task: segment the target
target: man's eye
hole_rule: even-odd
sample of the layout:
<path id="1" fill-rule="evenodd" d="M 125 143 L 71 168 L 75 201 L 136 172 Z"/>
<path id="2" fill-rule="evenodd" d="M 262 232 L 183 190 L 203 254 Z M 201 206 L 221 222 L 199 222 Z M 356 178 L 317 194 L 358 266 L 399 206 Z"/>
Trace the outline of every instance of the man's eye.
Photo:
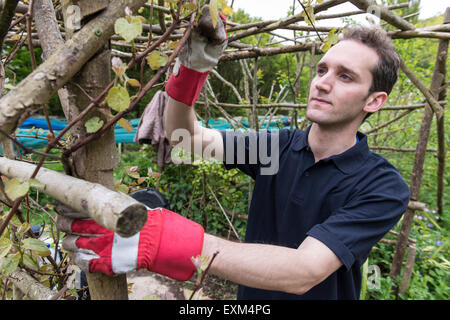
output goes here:
<path id="1" fill-rule="evenodd" d="M 324 74 L 325 73 L 325 69 L 317 69 L 317 74 L 320 75 Z"/>
<path id="2" fill-rule="evenodd" d="M 341 74 L 341 78 L 344 80 L 351 80 L 351 77 L 346 74 Z"/>

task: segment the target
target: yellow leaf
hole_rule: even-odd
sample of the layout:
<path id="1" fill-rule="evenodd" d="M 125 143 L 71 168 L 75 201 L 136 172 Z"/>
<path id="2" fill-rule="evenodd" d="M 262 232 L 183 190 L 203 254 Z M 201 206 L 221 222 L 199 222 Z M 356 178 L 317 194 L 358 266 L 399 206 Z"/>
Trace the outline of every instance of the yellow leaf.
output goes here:
<path id="1" fill-rule="evenodd" d="M 227 16 L 231 16 L 233 12 L 233 9 L 230 7 L 226 7 L 222 9 L 222 13 Z"/>
<path id="2" fill-rule="evenodd" d="M 331 48 L 331 44 L 328 42 L 324 43 L 323 43 L 320 48 L 322 50 L 320 51 L 326 52 Z"/>
<path id="3" fill-rule="evenodd" d="M 5 186 L 5 191 L 9 198 L 13 201 L 20 197 L 25 196 L 28 192 L 30 187 L 28 182 L 27 181 L 23 182 L 21 182 L 16 178 L 12 178 L 14 179 L 9 180 L 7 184 Z"/>
<path id="4" fill-rule="evenodd" d="M 157 51 L 153 51 L 155 52 L 150 53 L 148 57 L 147 56 L 147 61 L 149 65 L 152 70 L 158 70 L 160 66 L 160 53 Z"/>
<path id="5" fill-rule="evenodd" d="M 176 42 L 172 42 L 168 45 L 168 49 L 173 50 L 178 46 L 179 42 L 180 41 L 174 41 Z"/>
<path id="6" fill-rule="evenodd" d="M 196 8 L 196 4 L 192 3 L 186 3 L 182 5 L 182 8 L 184 8 L 190 11 L 194 11 Z"/>
<path id="7" fill-rule="evenodd" d="M 314 9 L 312 6 L 308 6 L 304 12 L 303 10 L 302 16 L 303 16 L 306 23 L 310 25 L 311 25 L 315 22 Z"/>
<path id="8" fill-rule="evenodd" d="M 218 1 L 216 0 L 211 0 L 209 6 L 209 10 L 212 21 L 213 27 L 215 28 L 217 24 L 219 18 L 218 7 Z"/>
<path id="9" fill-rule="evenodd" d="M 131 133 L 133 129 L 133 127 L 126 119 L 122 118 L 116 123 L 119 125 L 123 128 L 129 133 Z"/>
<path id="10" fill-rule="evenodd" d="M 129 79 L 128 78 L 127 83 L 134 87 L 140 87 L 140 84 L 138 80 L 134 79 Z"/>

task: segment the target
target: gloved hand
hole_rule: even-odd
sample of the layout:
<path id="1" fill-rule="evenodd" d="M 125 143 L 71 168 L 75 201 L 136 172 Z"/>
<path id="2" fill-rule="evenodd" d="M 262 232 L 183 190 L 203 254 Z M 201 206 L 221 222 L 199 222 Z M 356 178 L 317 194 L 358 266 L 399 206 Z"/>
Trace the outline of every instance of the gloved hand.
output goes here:
<path id="1" fill-rule="evenodd" d="M 166 86 L 166 91 L 170 97 L 178 101 L 186 104 L 192 106 L 199 96 L 204 83 L 209 73 L 217 63 L 228 43 L 226 31 L 226 21 L 224 16 L 220 12 L 220 18 L 217 23 L 216 28 L 213 27 L 209 10 L 204 9 L 198 22 L 198 26 L 193 29 L 190 36 L 180 52 L 175 63 L 172 75 L 170 77 Z"/>
<path id="2" fill-rule="evenodd" d="M 164 208 L 148 209 L 148 218 L 146 223 L 139 233 L 129 238 L 124 238 L 103 227 L 91 219 L 78 219 L 84 217 L 65 206 L 60 204 L 56 208 L 57 214 L 57 225 L 60 230 L 67 233 L 63 243 L 63 249 L 74 252 L 73 258 L 76 265 L 86 272 L 99 272 L 111 275 L 125 273 L 137 269 L 145 268 L 150 271 L 165 275 L 177 280 L 189 280 L 195 271 L 195 267 L 191 261 L 191 257 L 195 257 L 200 254 L 202 250 L 204 230 L 202 226 L 176 213 Z"/>

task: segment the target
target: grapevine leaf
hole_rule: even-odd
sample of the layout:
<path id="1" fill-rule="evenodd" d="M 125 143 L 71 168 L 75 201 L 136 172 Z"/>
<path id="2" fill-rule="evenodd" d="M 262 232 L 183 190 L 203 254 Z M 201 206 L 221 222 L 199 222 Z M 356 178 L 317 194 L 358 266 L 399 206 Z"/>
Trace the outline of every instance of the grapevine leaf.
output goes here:
<path id="1" fill-rule="evenodd" d="M 128 107 L 130 103 L 130 98 L 127 90 L 123 87 L 119 86 L 115 86 L 109 90 L 108 95 L 106 100 L 108 105 L 114 110 L 118 112 L 120 112 L 128 108 Z"/>
<path id="2" fill-rule="evenodd" d="M 93 117 L 86 121 L 85 126 L 88 134 L 89 133 L 94 133 L 98 131 L 103 125 L 104 122 L 98 117 Z"/>
<path id="3" fill-rule="evenodd" d="M 38 180 L 36 179 L 30 179 L 28 180 L 30 187 L 32 187 L 38 189 L 42 189 L 46 186 Z"/>
<path id="4" fill-rule="evenodd" d="M 124 18 L 120 18 L 116 20 L 114 27 L 115 33 L 120 35 L 126 42 L 130 42 L 136 38 L 138 36 L 142 34 L 142 22 L 140 18 L 138 17 L 131 17 L 130 22 L 129 22 Z"/>
<path id="5" fill-rule="evenodd" d="M 161 56 L 159 51 L 152 51 L 154 52 L 150 53 L 147 59 L 147 61 L 149 65 L 152 70 L 157 70 L 160 68 L 161 64 L 160 65 Z"/>
<path id="6" fill-rule="evenodd" d="M 14 201 L 15 200 L 20 197 L 25 196 L 29 190 L 30 184 L 26 181 L 22 183 L 16 178 L 13 178 L 7 182 L 5 187 L 5 191 L 9 198 Z"/>

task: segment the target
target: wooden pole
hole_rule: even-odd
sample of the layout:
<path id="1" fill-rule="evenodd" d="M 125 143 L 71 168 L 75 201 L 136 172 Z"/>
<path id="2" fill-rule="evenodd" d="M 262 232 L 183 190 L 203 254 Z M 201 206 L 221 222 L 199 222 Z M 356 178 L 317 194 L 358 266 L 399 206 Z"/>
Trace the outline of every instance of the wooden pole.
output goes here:
<path id="1" fill-rule="evenodd" d="M 433 110 L 428 103 L 425 108 L 420 130 L 419 137 L 414 160 L 414 164 L 412 172 L 412 177 L 410 185 L 410 196 L 411 200 L 416 201 L 418 200 L 423 175 L 426 149 L 429 137 L 430 129 L 433 116 Z M 414 210 L 408 208 L 408 209 L 404 215 L 400 233 L 392 262 L 391 277 L 396 277 L 400 274 L 408 237 L 412 226 L 414 214 Z M 447 56 L 447 52 L 445 49 L 444 54 L 441 59 L 442 51 L 438 51 L 435 68 L 430 87 L 432 99 L 438 99 L 439 92 L 444 80 L 440 70 L 442 61 L 445 61 Z M 444 19 L 447 23 L 450 22 L 450 10 L 447 10 Z M 441 42 L 446 43 L 446 47 L 448 48 L 448 41 L 442 39 Z M 443 116 L 439 117 L 437 114 L 438 118 L 443 118 Z M 422 92 L 425 92 L 422 87 Z M 431 99 L 426 99 L 430 101 Z"/>
<path id="2" fill-rule="evenodd" d="M 446 159 L 445 127 L 444 120 L 444 116 L 436 118 L 437 124 L 438 148 L 437 186 L 437 196 L 436 200 L 437 210 L 439 214 L 443 214 L 444 210 L 444 200 L 443 196 L 444 188 L 444 175 Z M 438 48 L 438 53 L 436 61 L 435 72 L 439 72 L 442 76 L 443 80 L 442 84 L 445 83 L 447 68 L 446 62 L 448 55 L 448 50 L 449 40 L 440 40 Z M 444 24 L 450 25 L 450 7 L 447 7 L 444 17 Z M 438 99 L 446 100 L 446 90 L 439 89 L 437 92 Z"/>

